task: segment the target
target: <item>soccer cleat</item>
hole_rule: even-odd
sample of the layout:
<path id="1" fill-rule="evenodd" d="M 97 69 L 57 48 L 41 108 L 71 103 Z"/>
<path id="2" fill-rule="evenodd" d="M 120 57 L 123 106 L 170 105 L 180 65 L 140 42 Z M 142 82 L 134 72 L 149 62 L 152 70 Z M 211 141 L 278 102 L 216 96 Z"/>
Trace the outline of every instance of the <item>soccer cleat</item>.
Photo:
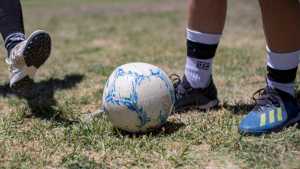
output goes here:
<path id="1" fill-rule="evenodd" d="M 33 78 L 38 68 L 43 65 L 50 55 L 51 49 L 51 39 L 48 33 L 41 30 L 39 30 L 34 32 L 25 40 L 16 45 L 11 51 L 9 55 L 6 60 L 10 67 L 10 87 L 15 90 L 21 90 L 29 85 L 33 83 Z"/>
<path id="2" fill-rule="evenodd" d="M 255 100 L 255 106 L 252 110 L 240 123 L 239 130 L 241 134 L 249 134 L 258 135 L 271 132 L 280 130 L 288 126 L 296 123 L 300 121 L 300 111 L 299 107 L 295 98 L 289 94 L 283 91 L 277 89 L 273 89 L 269 87 L 261 89 L 254 93 L 253 99 Z"/>
<path id="3" fill-rule="evenodd" d="M 188 82 L 185 76 L 183 76 L 182 81 L 178 75 L 171 75 L 170 78 L 172 79 L 175 90 L 175 93 L 176 99 L 174 107 L 176 113 L 177 112 L 187 110 L 191 108 L 195 108 L 201 110 L 208 110 L 217 107 L 219 102 L 217 96 L 217 90 L 211 78 L 210 83 L 207 88 L 201 89 L 196 89 L 192 88 L 190 84 Z"/>

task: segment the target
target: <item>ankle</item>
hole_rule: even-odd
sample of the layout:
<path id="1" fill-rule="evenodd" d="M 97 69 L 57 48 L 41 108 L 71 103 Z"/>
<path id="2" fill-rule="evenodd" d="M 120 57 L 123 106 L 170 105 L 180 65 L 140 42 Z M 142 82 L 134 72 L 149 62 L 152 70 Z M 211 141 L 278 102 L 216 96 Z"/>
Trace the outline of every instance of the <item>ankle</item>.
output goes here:
<path id="1" fill-rule="evenodd" d="M 267 80 L 267 86 L 277 91 L 280 91 L 281 93 L 285 93 L 293 97 L 295 97 L 296 93 L 295 95 L 295 87 L 294 83 L 286 84 L 279 83 L 272 81 L 268 79 Z"/>
<path id="2" fill-rule="evenodd" d="M 5 47 L 7 50 L 8 56 L 9 56 L 11 51 L 16 45 L 25 40 L 25 35 L 23 33 L 17 32 L 18 33 L 13 33 L 6 38 L 5 41 Z"/>

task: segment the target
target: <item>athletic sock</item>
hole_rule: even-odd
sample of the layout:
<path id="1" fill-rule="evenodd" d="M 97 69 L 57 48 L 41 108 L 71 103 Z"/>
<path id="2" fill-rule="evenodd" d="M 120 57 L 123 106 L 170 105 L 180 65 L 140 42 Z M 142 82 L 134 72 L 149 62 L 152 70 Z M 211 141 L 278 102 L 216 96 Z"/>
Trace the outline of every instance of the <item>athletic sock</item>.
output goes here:
<path id="1" fill-rule="evenodd" d="M 6 37 L 5 42 L 5 46 L 7 50 L 8 54 L 9 57 L 9 55 L 11 50 L 19 43 L 25 40 L 25 35 L 23 33 L 17 32 L 18 33 L 13 33 Z"/>
<path id="2" fill-rule="evenodd" d="M 221 36 L 221 34 L 211 34 L 199 32 L 193 30 L 187 29 L 187 57 L 185 69 L 185 75 L 187 80 L 193 89 L 194 88 L 204 88 L 208 86 L 211 79 L 212 73 L 212 68 L 213 58 L 215 55 Z"/>
<path id="3" fill-rule="evenodd" d="M 298 67 L 300 54 L 300 50 L 295 52 L 285 53 L 278 53 L 272 52 L 267 46 L 267 85 L 272 88 L 278 89 L 282 91 L 286 92 L 292 95 L 293 96 L 295 96 L 295 85 L 294 80 L 295 82 Z"/>

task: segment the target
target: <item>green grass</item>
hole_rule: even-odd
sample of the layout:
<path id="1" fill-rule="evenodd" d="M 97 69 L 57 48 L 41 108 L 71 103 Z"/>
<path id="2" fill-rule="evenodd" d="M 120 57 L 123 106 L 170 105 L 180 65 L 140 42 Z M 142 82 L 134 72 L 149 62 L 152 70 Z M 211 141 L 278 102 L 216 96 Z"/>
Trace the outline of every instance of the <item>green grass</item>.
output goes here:
<path id="1" fill-rule="evenodd" d="M 106 116 L 99 117 L 88 123 L 81 121 L 88 113 L 96 111 L 100 107 L 103 88 L 106 80 L 116 66 L 129 62 L 140 61 L 158 65 L 169 73 L 182 73 L 185 61 L 185 1 L 177 0 L 151 1 L 123 0 L 125 1 L 95 0 L 86 1 L 80 0 L 61 0 L 49 1 L 27 0 L 23 2 L 26 29 L 28 33 L 38 28 L 46 29 L 51 33 L 54 47 L 51 58 L 37 76 L 35 88 L 37 92 L 34 99 L 25 98 L 12 95 L 7 85 L 7 67 L 3 60 L 0 64 L 0 168 L 156 168 L 267 168 L 300 169 L 300 130 L 295 126 L 278 133 L 256 137 L 244 137 L 239 135 L 237 129 L 239 122 L 251 107 L 251 93 L 264 86 L 264 42 L 256 1 L 230 1 L 230 8 L 224 37 L 215 61 L 214 76 L 223 106 L 218 110 L 205 113 L 194 111 L 170 117 L 167 125 L 156 132 L 143 135 L 127 135 L 113 129 Z M 5 54 L 3 47 L 0 54 Z"/>

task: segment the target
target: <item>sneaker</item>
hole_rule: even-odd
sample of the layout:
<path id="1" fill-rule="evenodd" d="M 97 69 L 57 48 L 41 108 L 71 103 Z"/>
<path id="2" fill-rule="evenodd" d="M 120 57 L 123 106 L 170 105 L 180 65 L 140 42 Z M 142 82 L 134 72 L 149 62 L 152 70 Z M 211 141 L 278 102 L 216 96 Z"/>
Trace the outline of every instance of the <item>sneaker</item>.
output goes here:
<path id="1" fill-rule="evenodd" d="M 261 89 L 254 93 L 253 98 L 255 102 L 255 106 L 252 110 L 240 123 L 239 130 L 241 134 L 249 134 L 258 135 L 271 132 L 280 130 L 287 126 L 292 125 L 300 121 L 300 110 L 297 102 L 295 98 L 289 94 L 283 91 L 277 89 L 273 89 L 269 87 Z"/>
<path id="2" fill-rule="evenodd" d="M 11 51 L 9 55 L 6 60 L 10 67 L 10 87 L 15 90 L 21 90 L 27 86 L 33 83 L 33 78 L 38 68 L 43 65 L 50 55 L 51 47 L 51 39 L 48 33 L 44 31 L 38 30 L 33 33 L 25 40 L 16 45 Z"/>
<path id="3" fill-rule="evenodd" d="M 217 107 L 219 102 L 217 96 L 217 90 L 214 84 L 212 78 L 207 88 L 201 89 L 195 89 L 191 87 L 191 86 L 184 75 L 181 81 L 180 77 L 177 75 L 171 75 L 170 78 L 172 79 L 175 90 L 175 95 L 176 99 L 174 107 L 175 111 L 176 112 L 183 111 L 191 108 L 195 108 L 201 110 L 206 110 L 210 109 L 215 108 Z"/>

